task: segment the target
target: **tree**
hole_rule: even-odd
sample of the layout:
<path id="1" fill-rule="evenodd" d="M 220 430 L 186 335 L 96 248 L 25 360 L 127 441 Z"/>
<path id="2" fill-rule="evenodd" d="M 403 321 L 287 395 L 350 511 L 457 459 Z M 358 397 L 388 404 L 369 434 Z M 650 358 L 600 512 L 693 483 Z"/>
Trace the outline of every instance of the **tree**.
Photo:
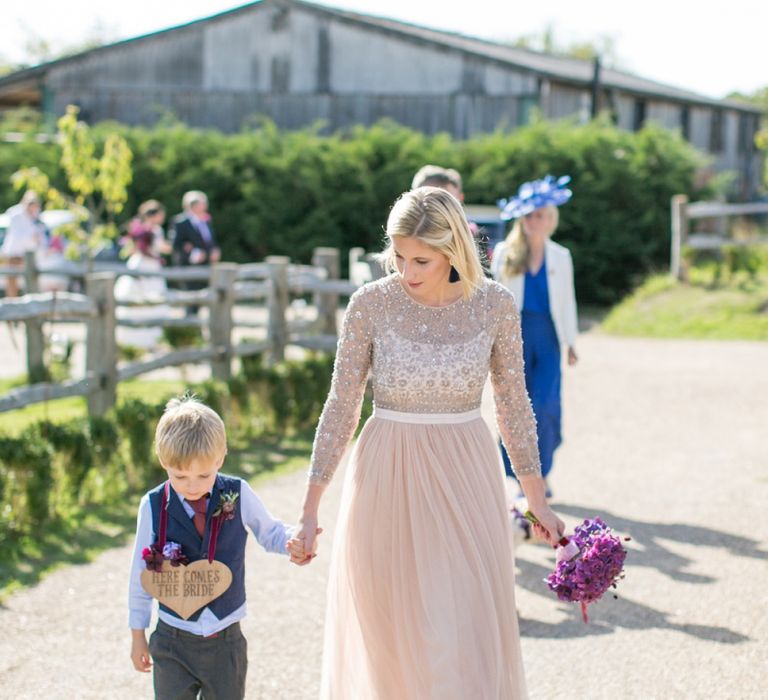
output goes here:
<path id="1" fill-rule="evenodd" d="M 752 94 L 732 93 L 727 97 L 759 107 L 762 111 L 761 123 L 760 128 L 755 136 L 755 143 L 758 148 L 764 151 L 767 155 L 765 159 L 763 175 L 763 184 L 768 188 L 768 86 L 755 90 Z"/>
<path id="2" fill-rule="evenodd" d="M 107 242 L 116 238 L 118 231 L 115 219 L 122 211 L 128 198 L 128 186 L 132 180 L 132 152 L 124 138 L 115 132 L 108 133 L 101 148 L 101 156 L 97 155 L 98 145 L 93 133 L 88 125 L 76 118 L 80 109 L 69 104 L 65 114 L 57 121 L 58 131 L 57 138 L 61 148 L 61 165 L 65 173 L 69 192 L 64 192 L 52 186 L 48 175 L 35 167 L 22 168 L 12 175 L 11 180 L 16 190 L 29 189 L 38 192 L 48 208 L 67 209 L 74 215 L 74 221 L 59 228 L 68 242 L 67 253 L 70 257 L 92 256 Z"/>
<path id="3" fill-rule="evenodd" d="M 523 35 L 509 43 L 515 47 L 531 49 L 552 55 L 591 61 L 599 57 L 603 65 L 616 67 L 618 62 L 615 38 L 606 35 L 602 35 L 595 39 L 562 44 L 556 38 L 554 25 L 549 23 L 540 33 Z"/>
<path id="4" fill-rule="evenodd" d="M 108 44 L 114 41 L 117 34 L 115 28 L 108 25 L 100 19 L 96 19 L 82 38 L 75 42 L 68 43 L 59 39 L 52 39 L 44 37 L 28 26 L 20 22 L 20 28 L 26 35 L 24 51 L 29 60 L 27 62 L 33 65 L 44 63 L 80 53 Z"/>

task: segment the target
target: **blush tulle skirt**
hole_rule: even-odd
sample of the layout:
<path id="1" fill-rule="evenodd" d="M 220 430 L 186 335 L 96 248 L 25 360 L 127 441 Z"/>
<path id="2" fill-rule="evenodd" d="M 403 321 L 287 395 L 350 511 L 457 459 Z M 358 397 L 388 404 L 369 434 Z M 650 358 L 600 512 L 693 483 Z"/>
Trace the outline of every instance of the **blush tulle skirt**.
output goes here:
<path id="1" fill-rule="evenodd" d="M 336 700 L 518 700 L 526 696 L 514 595 L 514 557 L 498 448 L 478 410 L 464 414 L 413 414 L 377 409 L 361 433 L 347 469 L 331 566 L 325 634 L 321 698 Z"/>

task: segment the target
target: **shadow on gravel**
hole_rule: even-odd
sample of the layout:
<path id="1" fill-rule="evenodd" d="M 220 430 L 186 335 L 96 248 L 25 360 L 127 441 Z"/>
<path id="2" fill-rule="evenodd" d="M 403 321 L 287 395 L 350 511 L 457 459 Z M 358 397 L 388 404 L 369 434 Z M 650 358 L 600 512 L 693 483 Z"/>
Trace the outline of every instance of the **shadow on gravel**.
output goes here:
<path id="1" fill-rule="evenodd" d="M 100 551 L 123 544 L 135 527 L 135 506 L 127 501 L 109 506 L 89 506 L 85 516 L 77 521 L 57 520 L 49 522 L 35 537 L 29 536 L 6 542 L 0 542 L 0 602 L 7 596 L 22 587 L 36 584 L 44 574 L 64 565 L 88 564 Z"/>
<path id="2" fill-rule="evenodd" d="M 555 509 L 560 513 L 580 519 L 599 516 L 620 534 L 631 536 L 634 545 L 629 554 L 630 567 L 647 566 L 665 574 L 673 580 L 686 583 L 709 584 L 717 581 L 716 577 L 689 573 L 683 570 L 690 564 L 690 560 L 666 549 L 659 540 L 665 540 L 703 546 L 724 548 L 731 554 L 759 559 L 768 559 L 768 553 L 758 548 L 758 541 L 704 527 L 681 524 L 661 524 L 627 519 L 606 511 L 589 510 L 581 507 L 558 503 Z M 692 624 L 671 621 L 669 613 L 621 597 L 621 585 L 617 600 L 609 593 L 601 600 L 589 606 L 590 624 L 584 625 L 578 605 L 556 602 L 568 617 L 555 624 L 519 617 L 522 636 L 545 638 L 567 638 L 612 633 L 616 628 L 635 629 L 670 629 L 706 640 L 729 644 L 735 644 L 749 641 L 750 637 L 724 627 Z M 531 592 L 549 597 L 553 596 L 542 580 L 552 571 L 519 556 L 517 584 Z"/>
<path id="3" fill-rule="evenodd" d="M 760 550 L 758 541 L 726 532 L 699 526 L 680 523 L 666 524 L 628 519 L 607 511 L 597 511 L 581 507 L 558 503 L 554 508 L 559 512 L 577 519 L 581 519 L 599 516 L 620 534 L 630 536 L 637 547 L 631 547 L 631 566 L 645 566 L 653 568 L 665 574 L 674 580 L 689 583 L 713 583 L 717 578 L 688 572 L 684 569 L 691 563 L 690 559 L 673 552 L 663 546 L 663 541 L 679 542 L 683 544 L 720 548 L 734 555 L 757 559 L 768 560 L 768 551 Z"/>
<path id="4" fill-rule="evenodd" d="M 675 622 L 670 619 L 670 614 L 646 605 L 622 598 L 620 593 L 616 600 L 608 592 L 603 599 L 589 606 L 589 625 L 582 621 L 579 605 L 555 601 L 566 618 L 555 624 L 526 618 L 522 614 L 519 620 L 521 636 L 533 638 L 574 638 L 613 633 L 618 628 L 639 630 L 654 629 L 664 629 L 678 631 L 704 640 L 730 644 L 735 644 L 751 641 L 748 636 L 724 627 Z M 518 567 L 517 584 L 530 591 L 548 597 L 554 597 L 542 581 L 551 571 L 537 564 L 521 560 Z"/>

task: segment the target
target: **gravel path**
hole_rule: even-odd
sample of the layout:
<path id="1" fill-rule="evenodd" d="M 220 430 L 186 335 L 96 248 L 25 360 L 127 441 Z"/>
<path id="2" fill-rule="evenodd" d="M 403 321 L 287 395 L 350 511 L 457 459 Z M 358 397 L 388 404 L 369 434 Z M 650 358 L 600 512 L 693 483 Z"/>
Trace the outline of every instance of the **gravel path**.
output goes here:
<path id="1" fill-rule="evenodd" d="M 768 416 L 768 344 L 616 339 L 589 332 L 580 339 L 581 364 L 565 371 L 565 443 L 558 454 L 552 481 L 556 507 L 571 527 L 587 516 L 598 515 L 633 538 L 618 601 L 610 598 L 590 607 L 590 625 L 583 625 L 577 607 L 557 602 L 540 581 L 551 568 L 552 556 L 548 548 L 526 544 L 519 549 L 517 599 L 531 699 L 701 698 L 742 699 L 767 697 L 768 600 L 764 588 L 768 550 L 765 515 L 768 498 L 768 462 L 764 439 Z M 94 563 L 58 570 L 37 586 L 12 596 L 0 611 L 0 694 L 18 699 L 67 698 L 133 699 L 151 697 L 150 677 L 133 672 L 128 658 L 129 635 L 125 625 L 125 594 L 129 547 L 105 551 Z M 327 529 L 320 556 L 310 567 L 296 568 L 253 547 L 248 572 L 249 615 L 245 623 L 250 662 L 247 698 L 304 700 L 317 697 L 328 552 L 341 482 L 338 477 L 327 494 L 320 520 Z M 304 476 L 298 473 L 278 477 L 258 490 L 274 514 L 290 521 L 297 512 Z"/>

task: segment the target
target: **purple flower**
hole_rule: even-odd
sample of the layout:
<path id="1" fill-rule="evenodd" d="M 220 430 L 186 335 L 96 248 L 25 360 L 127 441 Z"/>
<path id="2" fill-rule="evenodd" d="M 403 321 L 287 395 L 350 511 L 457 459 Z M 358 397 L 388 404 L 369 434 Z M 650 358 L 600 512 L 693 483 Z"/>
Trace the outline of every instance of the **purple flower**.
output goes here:
<path id="1" fill-rule="evenodd" d="M 563 601 L 581 603 L 586 621 L 585 605 L 599 599 L 611 587 L 615 588 L 617 580 L 623 576 L 623 566 L 627 553 L 620 540 L 600 518 L 587 519 L 576 528 L 570 540 L 578 546 L 579 552 L 573 559 L 559 561 L 554 570 L 545 580 L 549 588 Z"/>
<path id="2" fill-rule="evenodd" d="M 165 559 L 169 560 L 172 566 L 186 565 L 189 563 L 189 559 L 183 553 L 181 545 L 172 541 L 168 541 L 163 549 L 163 554 Z"/>
<path id="3" fill-rule="evenodd" d="M 520 530 L 524 539 L 527 540 L 531 538 L 531 524 L 522 512 L 513 506 L 510 510 L 510 521 L 513 526 Z"/>
<path id="4" fill-rule="evenodd" d="M 182 549 L 180 544 L 171 541 L 167 541 L 163 549 L 163 556 L 167 559 L 173 559 L 178 558 L 181 554 Z"/>
<path id="5" fill-rule="evenodd" d="M 169 560 L 172 566 L 187 565 L 190 560 L 183 554 L 181 545 L 168 540 L 161 551 L 158 543 L 153 544 L 149 547 L 145 547 L 142 552 L 142 557 L 146 564 L 147 569 L 151 571 L 161 571 L 163 562 Z"/>

